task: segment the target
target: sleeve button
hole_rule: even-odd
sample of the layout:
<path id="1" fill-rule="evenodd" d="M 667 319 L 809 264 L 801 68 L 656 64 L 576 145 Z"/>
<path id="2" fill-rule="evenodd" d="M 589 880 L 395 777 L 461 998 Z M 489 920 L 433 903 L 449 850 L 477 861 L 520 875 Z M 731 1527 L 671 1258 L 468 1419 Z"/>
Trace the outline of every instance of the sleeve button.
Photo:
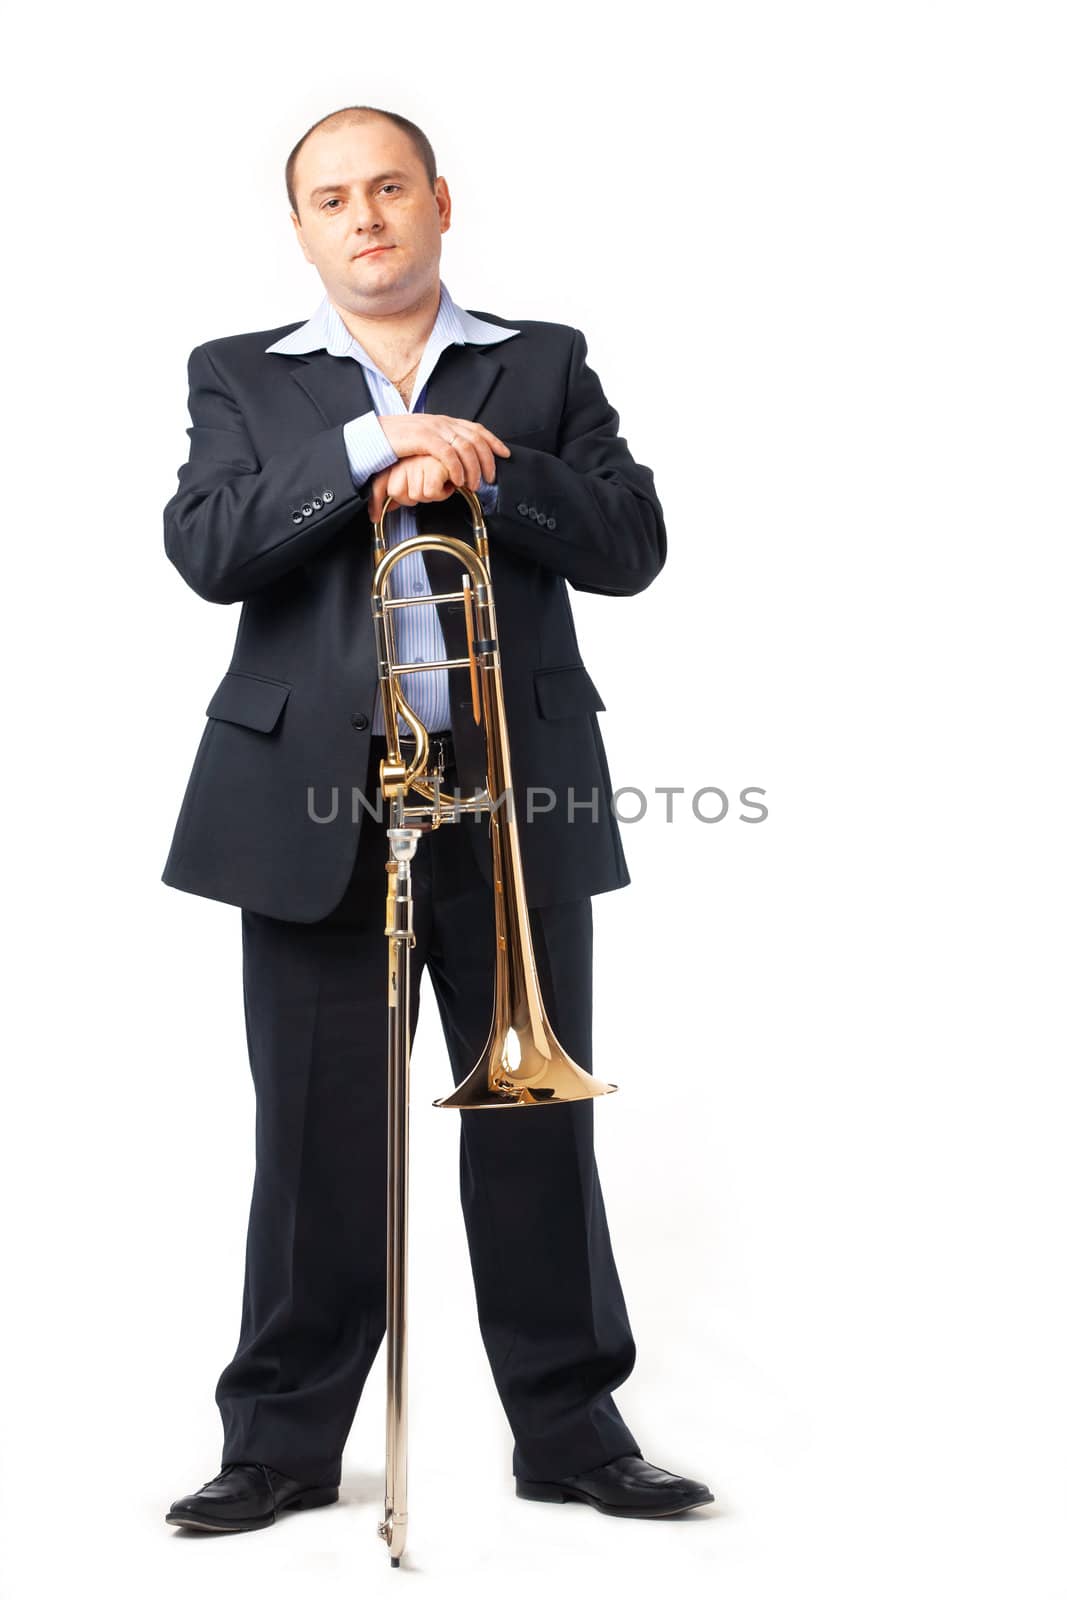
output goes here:
<path id="1" fill-rule="evenodd" d="M 546 522 L 546 526 L 550 531 L 556 528 L 556 519 L 552 517 L 549 517 Z"/>
<path id="2" fill-rule="evenodd" d="M 300 509 L 304 517 L 310 516 L 313 512 L 314 508 L 310 502 L 305 502 Z"/>
<path id="3" fill-rule="evenodd" d="M 517 503 L 517 509 L 520 515 L 527 515 L 529 507 L 525 503 Z"/>
<path id="4" fill-rule="evenodd" d="M 295 524 L 300 524 L 304 518 L 300 511 L 293 511 L 291 520 Z"/>
<path id="5" fill-rule="evenodd" d="M 334 498 L 334 492 L 328 489 L 323 489 L 321 499 L 326 505 L 332 502 Z"/>
<path id="6" fill-rule="evenodd" d="M 351 725 L 355 729 L 361 731 L 366 729 L 369 725 L 369 719 L 364 713 L 357 713 L 350 716 Z"/>

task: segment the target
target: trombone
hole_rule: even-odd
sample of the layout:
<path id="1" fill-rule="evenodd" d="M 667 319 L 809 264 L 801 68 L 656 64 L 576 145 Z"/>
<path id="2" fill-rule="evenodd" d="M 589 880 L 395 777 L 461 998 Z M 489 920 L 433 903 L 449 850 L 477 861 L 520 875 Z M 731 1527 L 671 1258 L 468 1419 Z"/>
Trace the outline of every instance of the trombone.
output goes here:
<path id="1" fill-rule="evenodd" d="M 489 810 L 494 884 L 495 984 L 492 1024 L 481 1056 L 453 1093 L 433 1101 L 433 1105 L 464 1110 L 552 1105 L 592 1098 L 615 1091 L 616 1085 L 595 1078 L 570 1058 L 556 1038 L 544 1009 L 536 967 L 514 807 L 510 755 L 486 528 L 479 499 L 468 488 L 457 486 L 473 517 L 474 545 L 450 535 L 416 535 L 387 549 L 383 529 L 393 498 L 387 498 L 374 528 L 372 603 L 387 749 L 380 766 L 380 789 L 389 806 L 385 935 L 388 939 L 388 1112 L 386 1346 L 387 1415 L 384 1514 L 377 1527 L 397 1568 L 407 1540 L 407 1228 L 410 1067 L 410 951 L 415 939 L 411 867 L 420 835 L 459 821 L 463 813 Z M 443 792 L 440 769 L 429 772 L 430 735 L 407 702 L 398 678 L 403 672 L 464 668 L 470 674 L 474 720 L 485 732 L 485 785 L 469 794 Z M 462 602 L 468 650 L 465 656 L 425 663 L 398 661 L 393 617 L 401 606 Z M 394 597 L 388 579 L 397 562 L 413 552 L 436 550 L 454 557 L 462 569 L 460 590 L 421 597 Z M 407 760 L 400 751 L 399 718 L 409 726 L 415 749 Z"/>

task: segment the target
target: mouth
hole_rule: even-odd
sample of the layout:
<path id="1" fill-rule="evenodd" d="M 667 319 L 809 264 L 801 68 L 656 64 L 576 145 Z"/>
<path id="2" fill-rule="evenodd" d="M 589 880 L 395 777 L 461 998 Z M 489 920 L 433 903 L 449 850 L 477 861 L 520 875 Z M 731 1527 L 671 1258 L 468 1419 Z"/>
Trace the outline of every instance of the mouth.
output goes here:
<path id="1" fill-rule="evenodd" d="M 386 247 L 372 247 L 368 250 L 359 253 L 354 259 L 361 259 L 375 254 L 382 253 L 394 247 L 388 246 Z"/>

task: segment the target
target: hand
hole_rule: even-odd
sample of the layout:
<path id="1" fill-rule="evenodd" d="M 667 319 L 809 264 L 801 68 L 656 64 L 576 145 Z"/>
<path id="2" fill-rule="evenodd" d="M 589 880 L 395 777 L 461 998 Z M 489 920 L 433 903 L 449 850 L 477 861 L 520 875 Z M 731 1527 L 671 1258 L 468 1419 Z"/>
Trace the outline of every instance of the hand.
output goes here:
<path id="1" fill-rule="evenodd" d="M 486 485 L 495 482 L 495 459 L 497 455 L 510 456 L 510 448 L 482 424 L 441 414 L 403 413 L 379 415 L 379 422 L 394 452 L 403 460 L 414 456 L 429 455 L 440 463 L 453 486 L 466 486 L 475 492 L 481 479 Z"/>
<path id="2" fill-rule="evenodd" d="M 375 474 L 371 478 L 367 509 L 371 522 L 378 522 L 386 497 L 391 497 L 394 504 L 410 506 L 420 503 L 444 500 L 455 492 L 456 486 L 441 463 L 432 454 L 420 454 L 407 457 Z"/>

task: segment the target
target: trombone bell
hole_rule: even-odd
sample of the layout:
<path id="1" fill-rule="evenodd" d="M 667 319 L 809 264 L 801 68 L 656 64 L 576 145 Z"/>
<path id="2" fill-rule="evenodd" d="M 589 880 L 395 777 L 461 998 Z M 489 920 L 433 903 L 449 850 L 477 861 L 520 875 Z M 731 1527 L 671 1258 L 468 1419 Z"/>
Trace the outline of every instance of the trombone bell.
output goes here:
<path id="1" fill-rule="evenodd" d="M 473 1109 L 575 1102 L 614 1092 L 618 1086 L 596 1078 L 575 1063 L 563 1049 L 544 1018 L 542 1040 L 535 1039 L 533 1028 L 528 1025 L 509 1029 L 502 1046 L 495 1031 L 480 1060 L 452 1094 L 432 1101 L 435 1106 L 462 1109 Z"/>

